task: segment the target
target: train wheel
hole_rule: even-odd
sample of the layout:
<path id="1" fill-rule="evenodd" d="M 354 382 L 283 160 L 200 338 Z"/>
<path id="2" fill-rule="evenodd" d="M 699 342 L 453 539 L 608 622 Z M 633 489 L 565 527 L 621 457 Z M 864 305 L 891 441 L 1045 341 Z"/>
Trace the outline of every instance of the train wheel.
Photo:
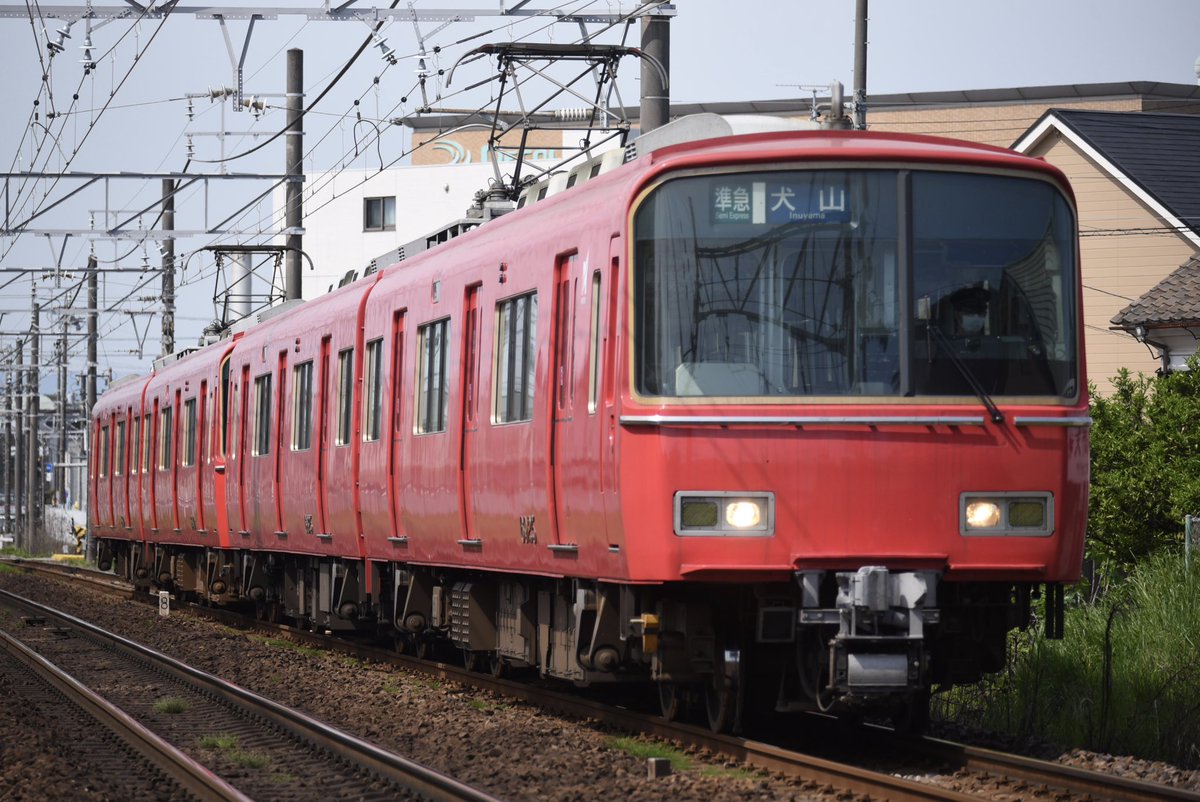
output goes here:
<path id="1" fill-rule="evenodd" d="M 661 715 L 668 721 L 674 721 L 680 718 L 686 707 L 685 695 L 681 686 L 672 682 L 659 682 L 657 686 Z"/>
<path id="2" fill-rule="evenodd" d="M 710 680 L 705 686 L 705 709 L 709 728 L 715 733 L 727 732 L 732 726 L 736 712 L 738 691 L 737 684 L 721 672 L 715 672 Z"/>
<path id="3" fill-rule="evenodd" d="M 482 656 L 479 652 L 468 649 L 462 649 L 463 654 L 464 666 L 468 671 L 474 672 L 480 670 L 482 661 Z"/>

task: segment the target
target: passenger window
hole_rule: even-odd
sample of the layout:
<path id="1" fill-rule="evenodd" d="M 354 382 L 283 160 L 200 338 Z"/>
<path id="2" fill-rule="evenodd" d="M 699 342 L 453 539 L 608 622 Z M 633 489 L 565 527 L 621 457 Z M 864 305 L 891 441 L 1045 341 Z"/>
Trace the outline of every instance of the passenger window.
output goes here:
<path id="1" fill-rule="evenodd" d="M 291 450 L 305 450 L 311 447 L 312 422 L 313 376 L 313 362 L 310 360 L 294 367 L 293 372 L 293 405 Z"/>
<path id="2" fill-rule="evenodd" d="M 194 465 L 196 460 L 196 433 L 197 413 L 196 398 L 185 400 L 182 441 L 182 463 L 183 467 Z"/>
<path id="3" fill-rule="evenodd" d="M 378 441 L 381 436 L 382 372 L 382 351 L 383 339 L 379 338 L 366 343 L 364 374 L 363 415 L 363 441 Z"/>
<path id="4" fill-rule="evenodd" d="M 500 302 L 497 307 L 496 355 L 494 401 L 494 420 L 498 423 L 532 420 L 535 389 L 537 301 L 536 291 Z"/>
<path id="5" fill-rule="evenodd" d="M 252 454 L 256 456 L 270 454 L 271 414 L 271 374 L 265 374 L 255 378 L 255 397 L 254 430 Z"/>
<path id="6" fill-rule="evenodd" d="M 159 462 L 158 466 L 160 470 L 168 470 L 172 464 L 172 447 L 173 433 L 172 418 L 173 409 L 169 405 L 163 407 L 160 414 L 159 451 Z"/>
<path id="7" fill-rule="evenodd" d="M 448 390 L 446 372 L 446 348 L 449 319 L 445 319 L 418 327 L 419 366 L 418 371 L 418 403 L 416 433 L 430 433 L 446 431 L 448 406 Z"/>
<path id="8" fill-rule="evenodd" d="M 351 442 L 354 377 L 353 372 L 353 349 L 345 349 L 338 352 L 338 380 L 337 407 L 338 415 L 335 445 L 347 445 Z"/>

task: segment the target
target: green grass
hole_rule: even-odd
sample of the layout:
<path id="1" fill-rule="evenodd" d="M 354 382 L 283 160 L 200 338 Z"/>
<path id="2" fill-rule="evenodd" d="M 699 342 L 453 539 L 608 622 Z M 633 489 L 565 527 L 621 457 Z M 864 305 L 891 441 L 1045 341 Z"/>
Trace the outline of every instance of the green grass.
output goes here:
<path id="1" fill-rule="evenodd" d="M 14 546 L 7 546 L 0 549 L 0 556 L 4 556 L 22 558 L 29 558 L 33 556 L 29 551 L 23 548 L 19 548 Z"/>
<path id="2" fill-rule="evenodd" d="M 763 779 L 763 775 L 751 769 L 739 767 L 713 766 L 708 766 L 701 769 L 700 774 L 707 777 L 714 777 L 735 780 L 758 781 Z"/>
<path id="3" fill-rule="evenodd" d="M 238 736 L 225 733 L 201 736 L 198 740 L 198 744 L 200 748 L 208 749 L 227 750 L 235 749 L 238 745 L 239 740 Z"/>
<path id="4" fill-rule="evenodd" d="M 275 638 L 262 636 L 252 635 L 250 639 L 270 647 L 294 651 L 309 657 L 314 657 L 326 654 L 325 650 L 281 638 Z"/>
<path id="5" fill-rule="evenodd" d="M 9 574 L 23 574 L 25 570 L 17 566 L 10 565 L 6 563 L 0 563 L 0 573 Z"/>
<path id="6" fill-rule="evenodd" d="M 382 687 L 383 692 L 391 695 L 395 695 L 401 693 L 403 689 L 401 685 L 391 681 L 386 681 Z"/>
<path id="7" fill-rule="evenodd" d="M 958 707 L 955 717 L 977 726 L 1021 736 L 1038 735 L 1064 747 L 1078 747 L 1168 761 L 1187 767 L 1200 767 L 1197 739 L 1200 723 L 1200 561 L 1195 561 L 1189 572 L 1178 554 L 1161 554 L 1142 563 L 1098 603 L 1068 610 L 1063 641 L 1049 641 L 1033 630 L 1014 636 L 1007 671 L 982 685 L 951 691 L 948 708 Z"/>
<path id="8" fill-rule="evenodd" d="M 608 739 L 606 745 L 611 749 L 624 752 L 638 759 L 657 758 L 669 759 L 673 772 L 681 772 L 689 770 L 692 765 L 691 759 L 679 750 L 661 743 L 653 743 L 626 736 L 614 737 Z"/>
<path id="9" fill-rule="evenodd" d="M 240 751 L 236 751 L 229 754 L 230 759 L 238 765 L 245 768 L 258 769 L 265 768 L 271 761 L 269 756 L 259 753 Z"/>
<path id="10" fill-rule="evenodd" d="M 183 713 L 188 710 L 189 706 L 186 700 L 174 697 L 163 697 L 155 701 L 153 708 L 155 712 L 163 714 L 174 715 Z"/>

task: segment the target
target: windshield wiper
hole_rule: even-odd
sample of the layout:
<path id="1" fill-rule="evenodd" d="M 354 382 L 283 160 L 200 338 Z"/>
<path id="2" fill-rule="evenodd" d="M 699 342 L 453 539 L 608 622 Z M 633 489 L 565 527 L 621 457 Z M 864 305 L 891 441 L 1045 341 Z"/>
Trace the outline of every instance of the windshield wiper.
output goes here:
<path id="1" fill-rule="evenodd" d="M 953 344 L 941 329 L 927 320 L 926 325 L 926 333 L 932 332 L 934 341 L 943 346 L 950 359 L 963 378 L 967 382 L 986 408 L 993 423 L 999 424 L 1004 422 L 1004 416 L 969 366 L 963 361 L 954 348 Z"/>

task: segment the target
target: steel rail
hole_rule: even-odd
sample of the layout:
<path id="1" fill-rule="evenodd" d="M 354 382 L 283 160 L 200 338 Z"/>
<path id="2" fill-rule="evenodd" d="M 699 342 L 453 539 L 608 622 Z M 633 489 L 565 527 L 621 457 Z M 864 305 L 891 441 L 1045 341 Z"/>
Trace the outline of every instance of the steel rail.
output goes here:
<path id="1" fill-rule="evenodd" d="M 1072 792 L 1120 802 L 1200 802 L 1200 793 L 1188 789 L 1058 764 L 1017 755 L 930 738 L 924 738 L 917 750 L 933 758 L 958 764 L 965 768 L 1001 774 L 1008 777 L 1053 787 L 1060 787 Z"/>
<path id="2" fill-rule="evenodd" d="M 615 727 L 694 745 L 743 762 L 749 766 L 899 800 L 967 800 L 975 797 L 929 784 L 914 782 L 810 756 L 767 743 L 731 736 L 715 734 L 704 728 L 614 706 L 566 693 L 482 674 L 445 663 L 422 660 L 380 648 L 313 633 L 287 625 L 262 622 L 221 608 L 193 606 L 192 611 L 220 622 L 283 635 L 307 644 L 344 652 L 361 659 L 397 665 L 444 680 L 464 684 L 526 702 L 560 714 L 595 720 Z M 1182 788 L 1073 767 L 933 738 L 901 738 L 882 728 L 864 727 L 861 736 L 878 752 L 906 751 L 963 769 L 986 772 L 1084 795 L 1124 802 L 1200 802 L 1200 793 Z M 87 571 L 20 561 L 24 565 L 46 573 L 87 581 Z M 101 588 L 125 596 L 129 585 L 103 582 Z M 879 778 L 889 786 L 872 785 Z M 153 597 L 134 596 L 153 602 Z"/>
<path id="3" fill-rule="evenodd" d="M 257 716 L 305 741 L 342 757 L 387 780 L 437 802 L 501 802 L 498 798 L 470 786 L 442 773 L 379 747 L 334 727 L 186 664 L 150 648 L 104 630 L 83 620 L 1 589 L 0 597 L 46 617 L 55 619 L 112 645 L 121 652 L 149 662 L 182 682 L 196 687 L 253 716 Z"/>
<path id="4" fill-rule="evenodd" d="M 231 802 L 254 802 L 182 751 L 166 741 L 43 657 L 26 646 L 7 632 L 0 631 L 0 647 L 49 685 L 150 763 L 161 770 L 175 783 L 189 793 L 203 800 L 227 800 Z"/>

